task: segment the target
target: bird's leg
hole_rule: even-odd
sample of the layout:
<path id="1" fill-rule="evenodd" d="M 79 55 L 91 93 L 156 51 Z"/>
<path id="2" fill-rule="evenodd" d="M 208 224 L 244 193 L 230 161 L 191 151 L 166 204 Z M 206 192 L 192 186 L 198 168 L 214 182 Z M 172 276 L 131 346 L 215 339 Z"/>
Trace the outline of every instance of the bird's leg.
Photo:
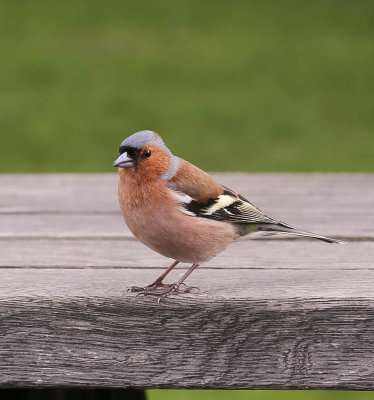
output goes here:
<path id="1" fill-rule="evenodd" d="M 176 261 L 168 267 L 154 282 L 144 287 L 138 287 L 134 286 L 130 287 L 128 291 L 133 292 L 144 292 L 142 293 L 154 291 L 160 288 L 169 287 L 173 285 L 174 284 L 163 284 L 162 282 L 163 280 L 179 262 L 180 261 Z"/>
<path id="2" fill-rule="evenodd" d="M 188 287 L 185 289 L 181 291 L 179 288 L 188 277 L 199 265 L 200 264 L 194 263 L 180 279 L 175 283 L 171 285 L 168 289 L 161 293 L 159 293 L 159 297 L 158 301 L 160 302 L 163 298 L 168 296 L 169 295 L 174 292 L 179 293 L 177 292 L 187 293 L 191 292 L 192 289 L 199 289 L 195 287 Z"/>

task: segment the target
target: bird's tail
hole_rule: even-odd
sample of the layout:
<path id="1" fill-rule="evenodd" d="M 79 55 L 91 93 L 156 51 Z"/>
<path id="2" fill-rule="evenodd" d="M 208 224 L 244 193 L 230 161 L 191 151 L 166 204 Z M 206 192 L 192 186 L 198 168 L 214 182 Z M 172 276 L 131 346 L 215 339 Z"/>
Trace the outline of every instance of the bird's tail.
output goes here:
<path id="1" fill-rule="evenodd" d="M 264 232 L 271 235 L 280 234 L 284 234 L 294 236 L 311 238 L 316 239 L 330 243 L 345 244 L 348 242 L 332 238 L 327 237 L 320 235 L 305 231 L 298 230 L 286 224 L 279 222 L 281 223 L 275 224 L 262 224 L 258 225 L 257 230 L 258 231 Z"/>

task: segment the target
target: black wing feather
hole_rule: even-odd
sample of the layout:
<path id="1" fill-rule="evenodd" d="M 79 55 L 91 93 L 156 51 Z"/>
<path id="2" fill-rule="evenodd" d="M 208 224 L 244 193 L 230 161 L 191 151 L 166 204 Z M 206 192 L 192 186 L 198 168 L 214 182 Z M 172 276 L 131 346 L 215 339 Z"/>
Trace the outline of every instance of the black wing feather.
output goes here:
<path id="1" fill-rule="evenodd" d="M 224 193 L 217 198 L 211 198 L 206 202 L 202 203 L 194 200 L 184 204 L 184 207 L 189 214 L 194 216 L 235 223 L 239 224 L 278 223 L 278 221 L 268 217 L 246 199 L 230 189 L 226 188 L 225 189 Z"/>

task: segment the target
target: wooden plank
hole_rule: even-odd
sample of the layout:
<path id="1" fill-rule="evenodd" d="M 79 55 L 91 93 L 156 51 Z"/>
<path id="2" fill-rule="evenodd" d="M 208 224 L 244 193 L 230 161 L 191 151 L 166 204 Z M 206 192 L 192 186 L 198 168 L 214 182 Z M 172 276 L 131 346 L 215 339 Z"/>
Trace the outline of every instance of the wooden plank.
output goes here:
<path id="1" fill-rule="evenodd" d="M 121 214 L 86 214 L 82 215 L 70 214 L 0 214 L 0 237 L 66 238 L 126 238 L 133 239 L 133 236 L 123 221 Z M 324 216 L 319 212 L 315 211 L 303 216 L 298 217 L 297 221 L 293 221 L 292 225 L 305 230 L 327 236 L 348 240 L 374 240 L 374 230 L 370 227 L 374 225 L 374 219 L 371 215 L 358 217 L 353 214 L 345 215 Z M 289 222 L 291 218 L 283 218 L 282 220 Z M 361 222 L 356 224 L 360 218 Z"/>
<path id="2" fill-rule="evenodd" d="M 21 212 L 28 213 L 44 213 L 79 212 L 83 213 L 88 212 L 118 212 L 117 192 L 118 178 L 117 174 L 113 173 L 111 174 L 44 174 L 8 175 L 4 174 L 0 175 L 0 212 L 5 213 L 17 213 Z"/>
<path id="3" fill-rule="evenodd" d="M 106 270 L 4 270 L 0 271 L 0 316 L 1 320 L 0 373 L 0 386 L 61 386 L 179 388 L 286 389 L 328 388 L 374 390 L 374 328 L 373 271 L 296 271 L 242 270 L 237 272 L 224 270 L 199 270 L 188 280 L 191 285 L 200 285 L 202 291 L 200 295 L 187 294 L 171 298 L 158 304 L 155 298 L 139 298 L 134 302 L 132 294 L 126 293 L 126 287 L 134 283 L 148 282 L 151 278 L 149 270 L 112 270 L 109 275 Z"/>
<path id="4" fill-rule="evenodd" d="M 0 348 L 0 387 L 55 386 L 202 388 L 348 389 L 373 390 L 374 386 L 374 239 L 372 206 L 374 202 L 374 175 L 330 174 L 216 174 L 217 179 L 226 185 L 238 190 L 270 215 L 305 229 L 332 236 L 352 238 L 353 242 L 343 247 L 308 241 L 263 240 L 239 242 L 193 274 L 186 283 L 201 287 L 201 292 L 174 296 L 158 304 L 156 298 L 136 298 L 125 290 L 132 285 L 144 285 L 154 280 L 168 264 L 167 260 L 135 241 L 122 222 L 116 198 L 117 175 L 113 174 L 71 175 L 0 175 L 0 268 L 0 334 L 3 342 Z M 177 280 L 186 269 L 185 264 L 171 273 L 170 281 Z"/>
<path id="5" fill-rule="evenodd" d="M 24 214 L 0 214 L 0 237 L 64 238 L 126 238 L 133 239 L 133 235 L 124 223 L 120 214 L 90 214 Z M 348 240 L 374 240 L 374 230 L 370 227 L 374 226 L 374 213 L 358 216 L 353 213 L 328 216 L 314 210 L 308 214 L 298 216 L 297 220 L 289 221 L 297 218 L 281 218 L 289 223 L 298 228 L 327 236 Z"/>
<path id="6" fill-rule="evenodd" d="M 102 235 L 107 236 L 130 236 L 130 232 L 122 227 L 116 198 L 117 178 L 116 174 L 68 175 L 0 175 L 0 236 L 75 237 L 98 237 L 101 233 L 98 227 L 102 226 Z M 298 175 L 286 174 L 212 174 L 221 182 L 238 190 L 269 215 L 306 230 L 316 231 L 317 233 L 347 238 L 359 237 L 373 239 L 374 232 L 371 228 L 374 223 L 374 214 L 371 209 L 374 202 L 374 176 L 369 174 L 302 174 Z"/>
<path id="7" fill-rule="evenodd" d="M 114 174 L 54 174 L 0 175 L 0 212 L 78 212 L 118 212 L 117 193 L 118 175 Z M 347 201 L 351 205 L 356 205 L 358 200 L 366 208 L 370 208 L 374 200 L 374 174 L 293 174 L 281 173 L 277 174 L 261 173 L 254 174 L 232 173 L 211 173 L 217 181 L 238 191 L 253 201 L 263 201 L 272 206 L 283 208 L 292 208 L 291 200 L 302 200 L 303 204 L 307 205 L 315 201 L 323 203 L 323 207 L 329 208 L 331 198 L 343 206 Z"/>
<path id="8" fill-rule="evenodd" d="M 188 301 L 247 300 L 286 300 L 291 298 L 310 299 L 346 299 L 353 302 L 357 299 L 366 299 L 374 302 L 374 270 L 323 270 L 318 272 L 311 270 L 294 270 L 236 269 L 228 270 L 220 269 L 212 270 L 201 267 L 188 278 L 187 284 L 200 287 L 201 292 L 197 294 L 186 294 L 174 297 L 171 303 Z M 135 285 L 144 285 L 153 280 L 162 271 L 136 268 L 120 269 L 111 269 L 109 274 L 106 269 L 0 269 L 0 299 L 14 299 L 41 298 L 63 297 L 69 299 L 80 297 L 100 297 L 107 298 L 120 297 L 128 302 L 134 295 L 126 292 L 128 287 Z M 185 271 L 179 270 L 166 279 L 171 282 L 177 280 Z"/>
<path id="9" fill-rule="evenodd" d="M 74 214 L 24 214 L 4 214 L 0 215 L 0 237 L 29 238 L 107 238 L 123 238 L 134 239 L 132 234 L 124 223 L 121 214 L 101 214 L 97 215 L 91 214 L 78 215 Z"/>
<path id="10" fill-rule="evenodd" d="M 105 239 L 60 239 L 56 240 L 27 238 L 27 240 L 21 239 L 0 239 L 0 267 L 11 267 L 28 268 L 32 267 L 47 268 L 85 268 L 90 267 L 95 268 L 166 268 L 171 261 L 149 249 L 141 243 L 136 241 Z M 209 262 L 205 264 L 203 268 L 229 268 L 292 269 L 374 269 L 374 242 L 353 242 L 346 245 L 333 245 L 314 241 L 294 240 L 290 241 L 280 240 L 255 240 L 251 241 L 240 241 L 228 247 L 228 249 Z"/>

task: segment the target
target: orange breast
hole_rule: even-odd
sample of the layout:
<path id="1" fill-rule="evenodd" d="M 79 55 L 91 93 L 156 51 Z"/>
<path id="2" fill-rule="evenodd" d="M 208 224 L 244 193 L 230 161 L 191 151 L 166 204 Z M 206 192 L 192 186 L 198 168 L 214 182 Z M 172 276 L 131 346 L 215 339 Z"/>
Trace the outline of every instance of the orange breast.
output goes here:
<path id="1" fill-rule="evenodd" d="M 157 181 L 140 183 L 136 174 L 131 170 L 120 170 L 120 179 L 118 191 L 120 205 L 124 219 L 129 228 L 136 237 L 146 245 L 155 251 L 167 257 L 183 262 L 192 262 L 199 263 L 207 261 L 224 249 L 238 237 L 235 228 L 228 223 L 190 216 L 182 213 L 180 204 L 173 195 L 171 190 L 167 188 L 166 183 Z"/>

